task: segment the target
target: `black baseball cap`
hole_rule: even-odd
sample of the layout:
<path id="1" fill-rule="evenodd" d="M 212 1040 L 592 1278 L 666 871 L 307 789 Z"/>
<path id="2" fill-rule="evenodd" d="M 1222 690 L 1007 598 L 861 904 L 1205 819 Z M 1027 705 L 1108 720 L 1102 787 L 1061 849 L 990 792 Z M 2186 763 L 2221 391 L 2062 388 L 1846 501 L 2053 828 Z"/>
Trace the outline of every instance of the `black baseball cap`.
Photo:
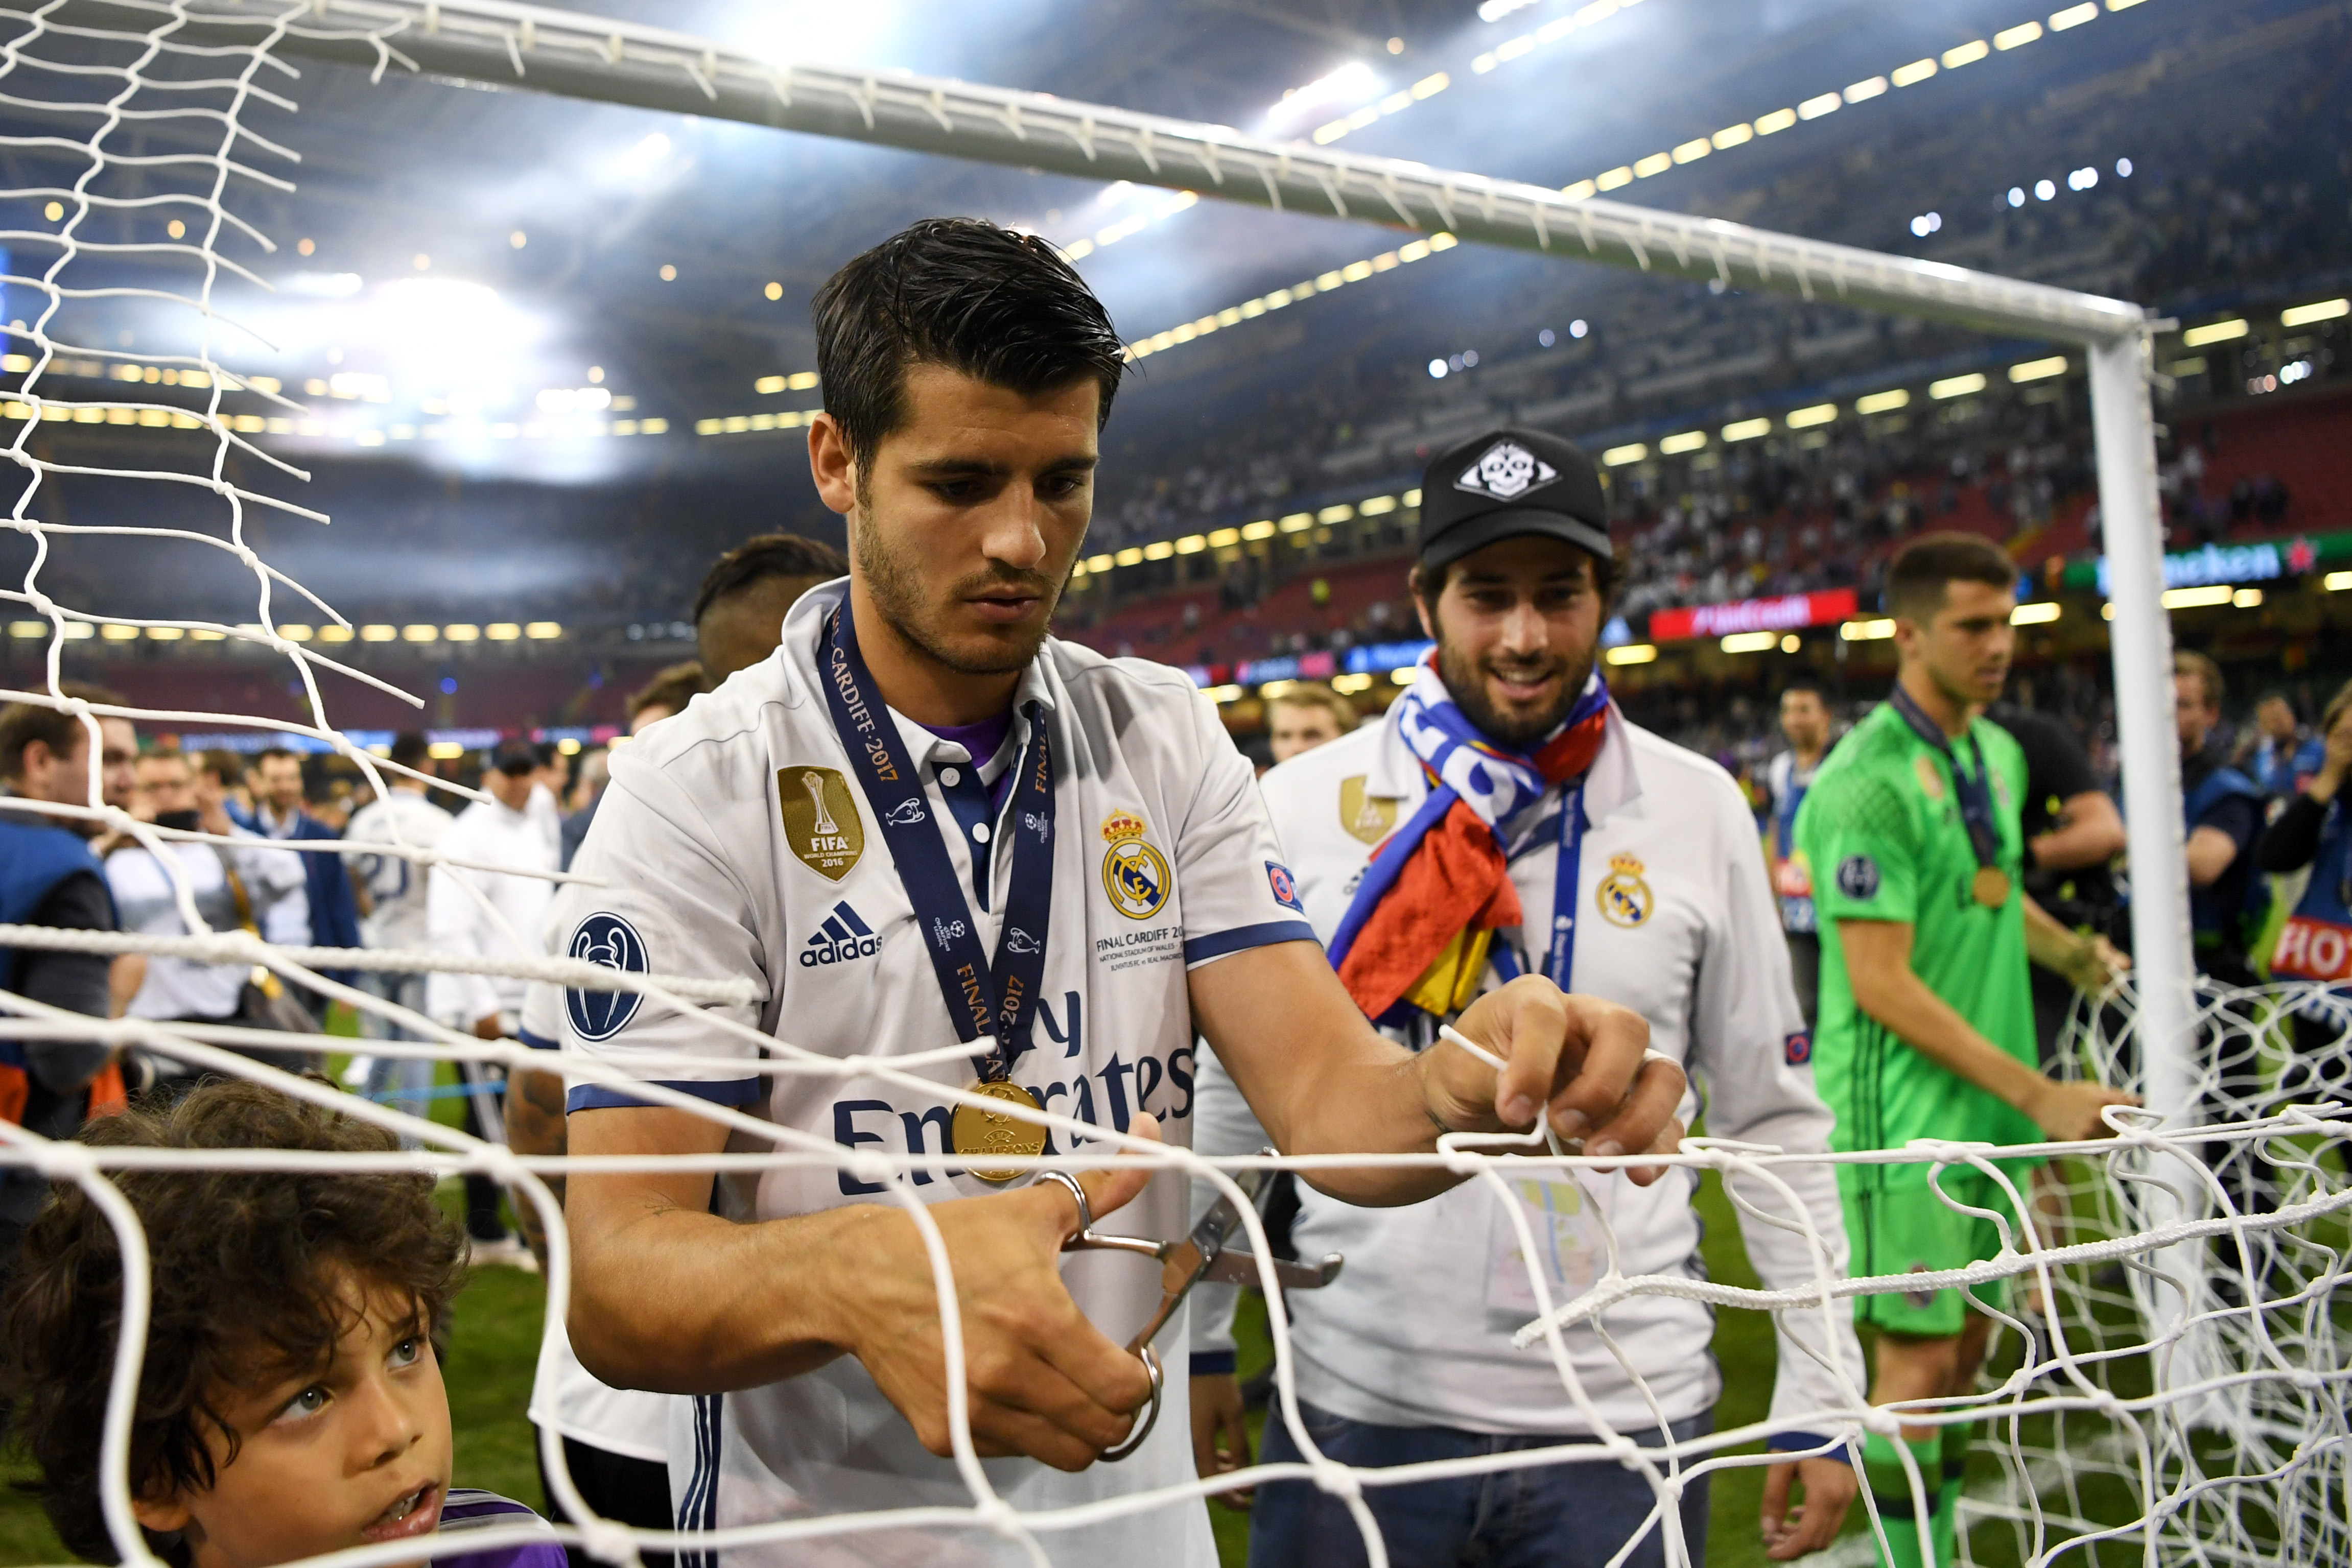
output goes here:
<path id="1" fill-rule="evenodd" d="M 532 771 L 541 766 L 541 759 L 536 748 L 526 739 L 511 738 L 499 742 L 491 758 L 491 768 L 498 771 L 518 775 Z"/>
<path id="2" fill-rule="evenodd" d="M 1436 570 L 1498 540 L 1530 534 L 1553 536 L 1605 559 L 1612 553 L 1606 503 L 1598 469 L 1582 450 L 1561 436 L 1506 426 L 1458 444 L 1434 458 L 1423 472 L 1418 556 L 1423 568 Z"/>

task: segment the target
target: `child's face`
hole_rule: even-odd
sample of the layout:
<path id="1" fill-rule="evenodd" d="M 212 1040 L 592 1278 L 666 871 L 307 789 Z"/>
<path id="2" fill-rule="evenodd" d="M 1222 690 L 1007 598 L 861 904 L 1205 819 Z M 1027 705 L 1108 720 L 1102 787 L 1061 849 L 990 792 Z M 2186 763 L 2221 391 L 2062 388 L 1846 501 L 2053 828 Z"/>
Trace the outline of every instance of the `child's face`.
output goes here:
<path id="1" fill-rule="evenodd" d="M 211 1444 L 216 1480 L 211 1490 L 137 1503 L 139 1521 L 151 1531 L 183 1531 L 194 1568 L 261 1568 L 345 1548 L 429 1535 L 436 1529 L 451 1478 L 452 1437 L 445 1385 L 421 1315 L 406 1297 L 346 1276 L 340 1291 L 354 1319 L 337 1343 L 331 1363 L 230 1393 L 219 1408 L 242 1440 L 233 1461 L 217 1436 Z"/>

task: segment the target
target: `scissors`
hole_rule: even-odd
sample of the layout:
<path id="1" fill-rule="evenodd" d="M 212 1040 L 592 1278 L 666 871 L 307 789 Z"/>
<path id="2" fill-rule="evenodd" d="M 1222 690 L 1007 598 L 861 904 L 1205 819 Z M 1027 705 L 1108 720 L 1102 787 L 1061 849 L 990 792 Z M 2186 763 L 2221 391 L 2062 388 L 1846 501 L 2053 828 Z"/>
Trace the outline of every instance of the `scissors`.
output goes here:
<path id="1" fill-rule="evenodd" d="M 1090 1205 L 1080 1183 L 1064 1171 L 1048 1170 L 1044 1177 L 1065 1186 L 1078 1205 L 1079 1230 L 1064 1243 L 1063 1251 L 1098 1249 L 1133 1253 L 1150 1258 L 1161 1266 L 1162 1300 L 1158 1311 L 1126 1347 L 1144 1364 L 1150 1379 L 1150 1407 L 1141 1424 L 1124 1443 L 1101 1454 L 1103 1460 L 1116 1462 L 1136 1452 L 1153 1429 L 1163 1405 L 1165 1376 L 1162 1362 L 1151 1342 L 1198 1282 L 1249 1283 L 1257 1281 L 1259 1260 L 1254 1253 L 1227 1247 L 1240 1223 L 1238 1207 L 1221 1194 L 1186 1238 L 1173 1242 L 1094 1232 Z M 1339 1276 L 1345 1260 L 1332 1252 L 1314 1265 L 1276 1259 L 1272 1265 L 1278 1284 L 1286 1290 L 1312 1290 L 1328 1285 Z M 1274 1185 L 1258 1173 L 1254 1196 L 1262 1214 Z M 1272 1156 L 1275 1149 L 1262 1148 L 1260 1155 Z"/>

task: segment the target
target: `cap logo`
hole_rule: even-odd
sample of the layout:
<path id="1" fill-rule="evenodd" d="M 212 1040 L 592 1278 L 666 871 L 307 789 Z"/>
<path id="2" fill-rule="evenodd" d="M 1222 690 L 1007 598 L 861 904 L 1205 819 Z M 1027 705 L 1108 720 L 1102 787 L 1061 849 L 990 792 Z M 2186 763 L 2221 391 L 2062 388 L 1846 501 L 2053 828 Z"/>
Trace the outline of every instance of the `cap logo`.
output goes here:
<path id="1" fill-rule="evenodd" d="M 1454 481 L 1457 489 L 1506 501 L 1514 499 L 1532 487 L 1547 485 L 1558 477 L 1558 471 L 1515 441 L 1504 439 L 1492 445 Z"/>

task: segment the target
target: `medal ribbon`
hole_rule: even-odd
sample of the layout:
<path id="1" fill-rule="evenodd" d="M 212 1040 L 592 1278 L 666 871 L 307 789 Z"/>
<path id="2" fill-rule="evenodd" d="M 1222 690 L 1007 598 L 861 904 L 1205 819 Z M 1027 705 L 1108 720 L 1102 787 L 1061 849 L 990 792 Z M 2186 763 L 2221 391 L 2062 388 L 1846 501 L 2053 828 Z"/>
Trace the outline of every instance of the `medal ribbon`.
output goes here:
<path id="1" fill-rule="evenodd" d="M 1990 778 L 1981 749 L 1971 729 L 1968 738 L 1977 770 L 1972 778 L 1960 766 L 1957 752 L 1942 730 L 1897 682 L 1887 700 L 1922 741 L 1942 755 L 1953 778 L 1961 817 L 1979 869 L 1999 869 L 2000 838 L 1994 817 Z"/>
<path id="2" fill-rule="evenodd" d="M 1577 915 L 1576 904 L 1580 879 L 1581 841 L 1590 823 L 1582 806 L 1583 786 L 1580 782 L 1567 791 L 1560 814 L 1549 947 L 1544 959 L 1543 971 L 1563 993 L 1571 989 Z M 1507 945 L 1497 942 L 1493 950 L 1492 963 L 1505 983 L 1520 977 L 1518 960 Z"/>
<path id="3" fill-rule="evenodd" d="M 1014 835 L 1011 886 L 993 962 L 987 956 L 940 831 L 929 822 L 933 808 L 894 722 L 868 694 L 874 691 L 845 601 L 826 626 L 822 685 L 834 726 L 876 818 L 913 910 L 944 1001 L 962 1041 L 993 1034 L 997 1052 L 981 1070 L 983 1082 L 1006 1082 L 1019 1055 L 1029 1048 L 1042 981 L 1050 917 L 1055 808 L 1049 729 L 1040 705 L 1028 706 L 1029 742 L 1015 766 L 1011 811 L 1003 815 Z"/>

